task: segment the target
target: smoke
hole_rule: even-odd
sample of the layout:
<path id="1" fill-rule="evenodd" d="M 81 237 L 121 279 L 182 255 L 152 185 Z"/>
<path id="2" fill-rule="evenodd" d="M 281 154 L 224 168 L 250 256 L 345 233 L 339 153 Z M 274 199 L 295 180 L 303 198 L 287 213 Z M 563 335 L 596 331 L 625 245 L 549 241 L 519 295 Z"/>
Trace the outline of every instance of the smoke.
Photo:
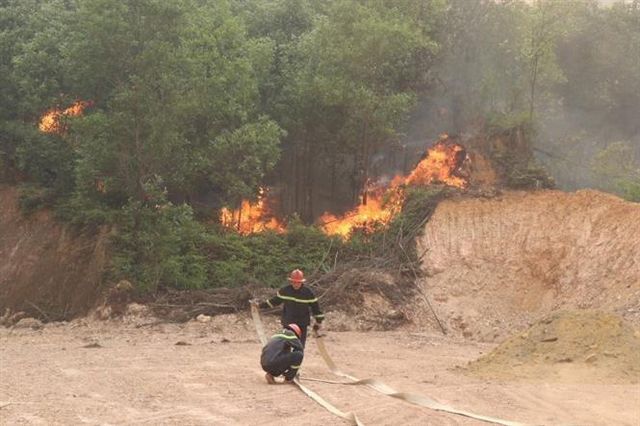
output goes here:
<path id="1" fill-rule="evenodd" d="M 531 140 L 535 157 L 555 179 L 559 188 L 569 190 L 591 187 L 598 188 L 612 188 L 602 175 L 594 173 L 602 153 L 612 146 L 622 146 L 629 155 L 625 160 L 625 167 L 632 180 L 640 169 L 640 49 L 640 1 L 602 0 L 598 2 L 577 2 L 567 9 L 559 2 L 531 2 L 479 3 L 470 11 L 466 2 L 452 1 L 446 17 L 448 32 L 442 35 L 443 46 L 435 69 L 437 94 L 429 93 L 417 106 L 402 143 L 410 158 L 415 161 L 426 141 L 435 141 L 440 133 L 472 134 L 493 118 L 501 116 L 501 125 L 507 126 L 528 121 L 532 86 L 531 69 L 533 62 L 526 54 L 528 35 L 526 28 L 554 32 L 539 42 L 548 44 L 548 53 L 538 65 L 532 121 L 534 132 Z M 551 5 L 544 13 L 547 20 L 536 21 L 536 8 Z M 545 26 L 547 21 L 556 23 L 556 28 Z"/>
<path id="2" fill-rule="evenodd" d="M 590 187 L 601 188 L 607 186 L 607 182 L 601 182 L 594 172 L 596 156 L 612 144 L 621 142 L 631 147 L 633 156 L 630 160 L 640 169 L 640 132 L 628 133 L 620 131 L 621 123 L 608 120 L 605 115 L 574 108 L 564 110 L 553 117 L 549 116 L 541 118 L 537 126 L 538 130 L 534 139 L 534 148 L 536 157 L 554 177 L 560 189 L 573 190 Z"/>

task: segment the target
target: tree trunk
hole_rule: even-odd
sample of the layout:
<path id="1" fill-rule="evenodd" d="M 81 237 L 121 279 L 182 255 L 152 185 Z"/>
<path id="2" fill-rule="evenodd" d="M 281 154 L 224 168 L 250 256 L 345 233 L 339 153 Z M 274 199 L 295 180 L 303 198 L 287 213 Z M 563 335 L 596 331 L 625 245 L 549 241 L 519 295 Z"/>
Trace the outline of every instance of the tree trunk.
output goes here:
<path id="1" fill-rule="evenodd" d="M 535 92 L 537 80 L 538 68 L 539 56 L 537 53 L 533 59 L 531 74 L 530 91 L 529 119 L 531 120 L 533 119 L 535 99 Z"/>
<path id="2" fill-rule="evenodd" d="M 337 155 L 335 150 L 333 150 L 331 154 L 331 178 L 330 197 L 331 201 L 336 199 L 336 187 L 337 159 Z"/>
<path id="3" fill-rule="evenodd" d="M 294 178 L 294 212 L 299 212 L 301 208 L 301 197 L 300 195 L 302 191 L 302 176 L 300 164 L 300 150 L 299 143 L 294 144 L 294 153 L 293 160 L 294 164 L 293 168 L 294 172 L 293 174 Z"/>
<path id="4" fill-rule="evenodd" d="M 145 201 L 145 192 L 142 184 L 142 180 L 144 175 L 143 166 L 145 162 L 142 145 L 140 124 L 141 120 L 139 116 L 138 107 L 138 90 L 134 86 L 134 91 L 135 95 L 133 117 L 134 115 L 134 129 L 135 163 L 135 174 L 134 172 L 135 181 L 134 185 L 136 197 L 139 201 Z"/>
<path id="5" fill-rule="evenodd" d="M 359 200 L 358 201 L 360 191 L 359 186 L 359 174 L 360 154 L 360 150 L 356 150 L 354 153 L 352 174 L 351 175 L 351 196 L 352 204 L 357 204 Z"/>
<path id="6" fill-rule="evenodd" d="M 314 214 L 313 210 L 314 202 L 313 204 L 314 188 L 313 189 L 314 181 L 314 172 L 315 168 L 314 165 L 316 160 L 314 157 L 314 143 L 307 142 L 305 149 L 305 164 L 304 162 L 306 172 L 305 177 L 305 197 L 304 216 L 303 218 L 306 223 L 312 223 Z"/>
<path id="7" fill-rule="evenodd" d="M 369 139 L 367 135 L 368 125 L 368 120 L 365 120 L 363 124 L 362 136 L 363 152 L 363 165 L 361 186 L 362 198 L 362 204 L 366 205 L 367 203 L 368 192 L 369 170 Z"/>

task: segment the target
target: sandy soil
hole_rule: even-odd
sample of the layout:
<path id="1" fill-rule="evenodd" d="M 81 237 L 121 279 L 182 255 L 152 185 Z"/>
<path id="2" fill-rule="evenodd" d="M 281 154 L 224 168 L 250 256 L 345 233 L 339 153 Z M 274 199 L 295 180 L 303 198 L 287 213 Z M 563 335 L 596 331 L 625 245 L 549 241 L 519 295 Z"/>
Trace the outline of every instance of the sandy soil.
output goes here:
<path id="1" fill-rule="evenodd" d="M 293 387 L 288 385 L 270 386 L 265 383 L 258 362 L 260 346 L 247 316 L 224 316 L 206 323 L 154 324 L 153 318 L 107 322 L 79 320 L 69 323 L 50 324 L 39 330 L 0 328 L 0 423 L 9 425 L 30 424 L 113 424 L 184 425 L 283 424 L 312 425 L 345 424 Z M 329 332 L 326 345 L 341 368 L 360 378 L 375 377 L 401 391 L 419 393 L 459 408 L 487 415 L 534 424 L 640 425 L 640 385 L 564 384 L 548 382 L 503 382 L 482 380 L 463 374 L 466 363 L 491 350 L 494 345 L 438 335 L 432 332 L 393 331 L 389 332 Z M 367 425 L 474 425 L 483 423 L 471 419 L 425 409 L 381 395 L 370 389 L 306 381 L 305 384 L 344 411 L 354 411 Z M 303 366 L 302 376 L 333 379 L 324 365 L 311 338 Z M 267 328 L 276 327 L 272 317 Z"/>

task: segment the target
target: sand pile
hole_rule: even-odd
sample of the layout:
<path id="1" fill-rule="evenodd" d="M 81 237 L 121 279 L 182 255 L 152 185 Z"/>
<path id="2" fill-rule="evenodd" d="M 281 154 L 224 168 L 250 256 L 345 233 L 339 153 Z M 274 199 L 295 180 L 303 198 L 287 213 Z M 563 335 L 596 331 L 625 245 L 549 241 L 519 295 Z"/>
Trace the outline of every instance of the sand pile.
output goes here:
<path id="1" fill-rule="evenodd" d="M 636 330 L 617 315 L 593 310 L 583 311 L 566 311 L 555 313 L 544 318 L 522 333 L 510 338 L 488 354 L 469 364 L 468 371 L 476 375 L 487 378 L 512 379 L 520 378 L 533 379 L 542 378 L 546 381 L 598 383 L 640 383 L 640 331 Z"/>

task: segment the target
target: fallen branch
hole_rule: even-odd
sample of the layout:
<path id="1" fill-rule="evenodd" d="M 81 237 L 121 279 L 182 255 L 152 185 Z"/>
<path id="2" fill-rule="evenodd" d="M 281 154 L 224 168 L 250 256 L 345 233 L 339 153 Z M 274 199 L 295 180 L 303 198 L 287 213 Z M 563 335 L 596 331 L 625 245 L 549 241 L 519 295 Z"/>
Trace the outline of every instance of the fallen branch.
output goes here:
<path id="1" fill-rule="evenodd" d="M 41 309 L 38 306 L 31 302 L 27 300 L 26 302 L 31 306 L 37 310 L 47 321 L 47 322 L 51 322 L 51 318 Z"/>
<path id="2" fill-rule="evenodd" d="M 412 262 L 403 246 L 400 244 L 400 248 L 407 258 L 409 262 L 408 264 L 414 276 L 416 284 L 416 287 L 427 304 L 441 330 L 443 334 L 447 334 L 446 330 L 442 324 L 440 320 L 423 289 L 417 285 L 418 281 L 418 275 L 413 266 Z"/>
<path id="3" fill-rule="evenodd" d="M 179 304 L 157 303 L 151 303 L 148 305 L 152 307 L 163 308 L 184 308 L 188 307 L 192 308 L 203 307 L 211 307 L 222 308 L 237 309 L 237 307 L 233 305 L 222 304 L 210 303 L 198 302 L 200 303 L 190 304 L 187 303 L 183 304 Z"/>
<path id="4" fill-rule="evenodd" d="M 329 254 L 331 250 L 333 245 L 334 239 L 331 239 L 330 242 L 329 246 L 323 257 L 319 263 L 318 264 L 316 268 L 312 273 L 310 276 L 315 276 L 324 263 Z"/>

